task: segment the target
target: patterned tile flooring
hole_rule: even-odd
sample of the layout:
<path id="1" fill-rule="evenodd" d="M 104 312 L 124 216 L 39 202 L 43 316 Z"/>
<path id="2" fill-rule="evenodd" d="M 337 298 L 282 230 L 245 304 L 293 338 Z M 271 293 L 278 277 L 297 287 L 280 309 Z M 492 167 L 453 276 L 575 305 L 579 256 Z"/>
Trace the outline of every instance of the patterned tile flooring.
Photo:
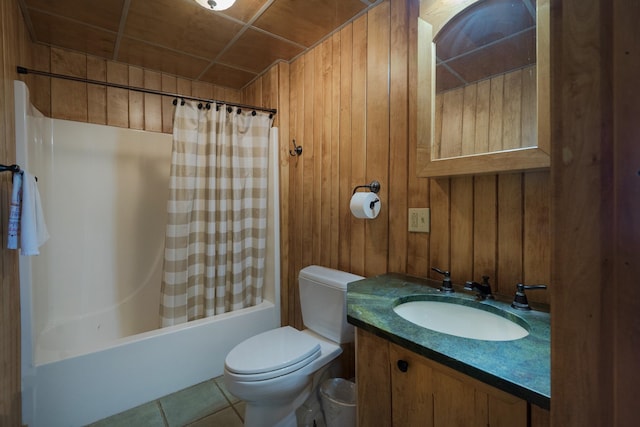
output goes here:
<path id="1" fill-rule="evenodd" d="M 244 403 L 233 396 L 225 389 L 222 377 L 218 377 L 128 410 L 91 424 L 90 427 L 219 427 L 241 427 L 243 423 L 244 412 L 245 408 Z"/>

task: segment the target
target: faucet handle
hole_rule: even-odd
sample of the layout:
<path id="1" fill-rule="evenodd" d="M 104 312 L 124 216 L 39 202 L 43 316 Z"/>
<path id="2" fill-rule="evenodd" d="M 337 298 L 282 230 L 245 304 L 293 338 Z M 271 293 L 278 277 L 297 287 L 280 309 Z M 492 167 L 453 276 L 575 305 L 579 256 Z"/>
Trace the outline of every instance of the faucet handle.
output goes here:
<path id="1" fill-rule="evenodd" d="M 452 286 L 450 275 L 450 271 L 443 271 L 438 268 L 434 267 L 431 268 L 431 269 L 444 276 L 442 284 L 439 291 L 451 293 L 455 292 Z"/>
<path id="2" fill-rule="evenodd" d="M 538 285 L 525 285 L 520 282 L 517 286 L 517 289 L 515 295 L 514 300 L 511 305 L 514 308 L 522 310 L 530 310 L 531 308 L 528 303 L 527 297 L 524 290 L 531 289 L 529 290 L 540 289 L 546 289 L 547 285 L 540 284 Z"/>

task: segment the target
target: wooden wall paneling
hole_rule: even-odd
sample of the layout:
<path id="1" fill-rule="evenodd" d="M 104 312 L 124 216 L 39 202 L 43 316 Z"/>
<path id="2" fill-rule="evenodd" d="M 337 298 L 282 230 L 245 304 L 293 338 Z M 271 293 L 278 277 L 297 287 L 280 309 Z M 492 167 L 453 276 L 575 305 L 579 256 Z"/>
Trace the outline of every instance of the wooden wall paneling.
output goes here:
<path id="1" fill-rule="evenodd" d="M 192 81 L 192 85 L 191 94 L 195 97 L 206 99 L 213 99 L 214 91 L 214 86 L 210 83 L 198 81 Z M 222 99 L 226 101 L 228 99 Z"/>
<path id="2" fill-rule="evenodd" d="M 272 67 L 263 75 L 263 91 L 261 103 L 257 106 L 268 108 L 279 108 L 279 99 L 278 95 L 279 91 L 278 86 L 279 84 L 280 64 Z M 279 118 L 277 114 L 274 118 L 274 126 L 279 126 Z"/>
<path id="3" fill-rule="evenodd" d="M 538 141 L 537 124 L 537 98 L 536 65 L 522 70 L 522 112 L 521 147 L 527 147 L 536 146 Z"/>
<path id="4" fill-rule="evenodd" d="M 522 136 L 521 132 L 522 128 L 522 70 L 512 72 L 504 75 L 504 98 L 502 119 L 503 123 L 502 135 L 503 149 L 509 149 L 520 148 L 522 145 Z"/>
<path id="5" fill-rule="evenodd" d="M 523 275 L 525 284 L 536 284 L 540 283 L 550 285 L 550 209 L 549 172 L 529 172 L 524 174 L 524 254 Z M 529 301 L 549 303 L 550 299 L 550 290 L 539 290 L 528 293 Z"/>
<path id="6" fill-rule="evenodd" d="M 443 152 L 442 142 L 443 138 L 443 121 L 444 99 L 443 95 L 439 95 L 435 97 L 434 107 L 434 122 L 432 150 L 432 158 L 442 158 L 446 155 Z"/>
<path id="7" fill-rule="evenodd" d="M 171 134 L 173 131 L 173 117 L 175 109 L 173 102 L 175 98 L 167 96 L 162 96 L 162 132 Z M 179 93 L 177 87 L 177 77 L 163 73 L 161 77 L 161 85 L 162 91 L 169 93 Z"/>
<path id="8" fill-rule="evenodd" d="M 473 219 L 474 215 L 473 194 L 473 177 L 469 176 L 451 178 L 450 211 L 450 257 L 450 269 L 452 281 L 456 283 L 463 283 L 469 280 L 479 280 L 479 277 L 474 277 L 473 266 L 473 248 L 474 244 L 473 239 L 469 237 L 473 235 Z"/>
<path id="9" fill-rule="evenodd" d="M 331 189 L 330 196 L 330 219 L 328 232 L 330 235 L 330 247 L 329 266 L 332 268 L 338 268 L 338 259 L 341 234 L 340 223 L 340 206 L 349 204 L 349 198 L 346 197 L 341 199 L 340 176 L 341 171 L 340 166 L 340 98 L 341 56 L 340 49 L 341 43 L 340 32 L 336 32 L 331 38 L 332 45 L 331 50 L 332 53 L 331 58 L 332 63 L 331 68 L 331 94 L 330 98 L 331 130 L 331 135 L 330 180 L 329 184 Z"/>
<path id="10" fill-rule="evenodd" d="M 51 78 L 43 76 L 31 75 L 27 75 L 28 79 L 26 81 L 30 90 L 30 97 L 32 103 L 44 116 L 51 117 Z M 47 46 L 34 44 L 30 43 L 30 66 L 35 69 L 48 72 L 51 71 L 51 49 Z"/>
<path id="11" fill-rule="evenodd" d="M 491 87 L 491 80 L 485 80 L 476 84 L 476 106 L 475 129 L 474 152 L 477 153 L 485 153 L 489 151 L 489 134 Z"/>
<path id="12" fill-rule="evenodd" d="M 145 99 L 146 95 L 144 93 L 130 90 L 128 93 L 129 128 L 134 129 L 143 130 L 145 127 L 146 116 L 145 107 Z M 134 66 L 128 66 L 128 85 L 135 87 L 144 87 L 144 75 L 145 71 L 142 68 Z"/>
<path id="13" fill-rule="evenodd" d="M 351 188 L 365 184 L 366 177 L 367 127 L 366 129 L 367 73 L 367 14 L 353 21 L 352 80 L 352 88 L 351 145 Z M 364 251 L 365 241 L 365 221 L 352 216 L 350 226 L 351 236 L 350 271 L 355 274 L 365 275 L 365 255 Z"/>
<path id="14" fill-rule="evenodd" d="M 463 119 L 464 89 L 450 90 L 441 95 L 443 104 L 442 113 L 442 129 L 440 153 L 442 158 L 457 157 L 462 154 L 462 139 Z M 440 111 L 437 107 L 436 112 Z"/>
<path id="15" fill-rule="evenodd" d="M 367 276 L 381 274 L 387 272 L 389 251 L 388 243 L 389 231 L 389 156 L 390 149 L 389 142 L 389 82 L 390 38 L 390 7 L 389 2 L 385 2 L 368 12 L 368 27 L 376 30 L 368 31 L 367 50 L 367 92 L 366 109 L 367 113 L 366 128 L 367 140 L 365 181 L 369 183 L 375 179 L 380 182 L 381 188 L 378 194 L 382 204 L 382 208 L 376 220 L 365 220 L 365 272 Z"/>
<path id="16" fill-rule="evenodd" d="M 312 263 L 312 233 L 311 226 L 313 203 L 314 142 L 313 137 L 313 108 L 314 100 L 313 95 L 314 59 L 314 50 L 301 58 L 303 65 L 300 84 L 300 111 L 302 123 L 298 130 L 298 143 L 304 145 L 304 154 L 296 159 L 296 166 L 299 172 L 295 182 L 296 188 L 296 215 L 298 219 L 298 226 L 296 231 L 299 235 L 299 248 L 294 277 L 296 277 L 301 268 Z M 298 284 L 293 280 L 293 285 L 295 292 L 295 324 L 298 328 L 302 326 L 300 307 Z"/>
<path id="17" fill-rule="evenodd" d="M 340 238 L 338 244 L 338 269 L 346 271 L 351 271 L 350 257 L 351 253 L 351 230 L 352 216 L 349 205 L 353 187 L 352 172 L 352 146 L 351 142 L 352 104 L 352 79 L 353 47 L 353 25 L 348 23 L 340 32 L 340 65 L 339 92 L 340 96 L 339 139 L 339 193 L 339 222 Z"/>
<path id="18" fill-rule="evenodd" d="M 615 402 L 619 397 L 614 374 L 635 379 L 632 392 L 633 406 L 637 408 L 637 347 L 632 365 L 619 368 L 624 372 L 617 372 L 613 364 L 617 350 L 615 340 L 618 328 L 629 327 L 619 321 L 613 298 L 630 296 L 619 287 L 628 285 L 616 283 L 611 258 L 615 253 L 612 231 L 616 220 L 614 210 L 617 190 L 612 179 L 614 171 L 610 156 L 617 143 L 625 144 L 612 138 L 614 97 L 611 93 L 612 71 L 611 52 L 618 47 L 621 55 L 638 51 L 638 42 L 624 48 L 611 45 L 613 33 L 637 35 L 637 15 L 631 27 L 615 26 L 625 21 L 612 20 L 612 9 L 628 12 L 633 1 L 577 0 L 563 0 L 561 7 L 554 0 L 551 9 L 552 38 L 551 63 L 562 63 L 562 68 L 554 68 L 551 87 L 553 122 L 551 171 L 553 190 L 553 266 L 551 294 L 551 358 L 552 426 L 586 425 L 601 426 L 632 426 L 637 424 L 637 412 L 627 420 L 616 420 Z M 536 177 L 525 176 L 525 200 L 531 196 L 530 186 Z M 638 85 L 635 81 L 620 80 L 618 88 L 626 90 Z M 623 268 L 629 272 L 638 271 L 637 261 Z M 525 280 L 529 281 L 530 270 L 525 259 Z M 637 143 L 630 140 L 625 145 L 637 151 Z M 526 227 L 529 223 L 530 213 L 525 212 Z M 638 175 L 633 178 L 637 187 Z M 637 162 L 632 172 L 637 172 Z M 635 256 L 637 260 L 637 235 Z"/>
<path id="19" fill-rule="evenodd" d="M 314 104 L 314 145 L 317 154 L 314 166 L 315 193 L 316 198 L 314 202 L 316 208 L 313 213 L 317 216 L 314 222 L 314 226 L 318 233 L 314 238 L 314 260 L 324 266 L 330 266 L 331 253 L 332 249 L 331 244 L 331 150 L 332 146 L 331 142 L 332 80 L 332 43 L 331 38 L 326 38 L 316 49 L 315 93 L 318 101 Z"/>
<path id="20" fill-rule="evenodd" d="M 162 96 L 154 94 L 144 93 L 144 131 L 161 132 L 162 130 Z M 162 78 L 161 73 L 145 69 L 143 74 L 144 82 L 144 88 L 149 89 L 158 90 L 162 90 Z"/>
<path id="21" fill-rule="evenodd" d="M 176 84 L 177 92 L 186 96 L 191 95 L 193 95 L 192 90 L 192 85 L 193 81 L 187 79 L 181 78 L 177 78 Z"/>
<path id="22" fill-rule="evenodd" d="M 502 128 L 503 124 L 502 120 L 503 112 L 504 84 L 504 76 L 501 75 L 490 79 L 490 100 L 489 123 L 489 150 L 490 152 L 502 150 L 503 146 L 502 135 L 503 137 L 503 132 Z"/>
<path id="23" fill-rule="evenodd" d="M 222 87 L 214 85 L 213 88 L 213 97 L 215 100 L 229 102 L 234 101 L 230 98 L 232 97 L 227 97 L 227 91 Z M 240 91 L 240 96 L 242 96 L 241 92 Z"/>
<path id="24" fill-rule="evenodd" d="M 515 286 L 523 281 L 523 204 L 522 185 L 523 174 L 522 173 L 498 175 L 498 201 L 498 224 L 497 237 L 498 241 L 497 270 L 495 285 L 495 292 L 507 295 L 515 292 Z"/>
<path id="25" fill-rule="evenodd" d="M 0 425 L 15 426 L 21 425 L 21 386 L 20 363 L 21 358 L 20 339 L 20 293 L 17 250 L 6 250 L 7 222 L 3 213 L 3 221 L 0 221 L 0 239 L 4 242 L 0 251 L 0 402 Z M 15 121 L 13 80 L 19 78 L 15 70 L 18 65 L 30 67 L 30 44 L 17 0 L 0 1 L 0 78 L 0 153 L 0 161 L 5 164 L 14 164 L 16 159 L 15 138 Z M 10 173 L 4 173 L 0 178 L 0 211 L 8 213 L 11 196 L 11 187 L 12 177 Z"/>
<path id="26" fill-rule="evenodd" d="M 88 107 L 88 112 L 87 121 L 90 123 L 106 125 L 107 119 L 107 93 L 106 86 L 94 85 L 87 85 Z M 93 80 L 106 82 L 106 61 L 102 59 L 91 56 L 87 56 L 87 78 Z"/>
<path id="27" fill-rule="evenodd" d="M 107 89 L 107 125 L 122 127 L 129 127 L 129 112 L 128 91 L 124 89 L 109 87 Z M 112 61 L 107 61 L 107 81 L 113 83 L 128 85 L 128 68 L 126 65 Z"/>
<path id="28" fill-rule="evenodd" d="M 242 103 L 250 105 L 258 104 L 262 102 L 262 88 L 263 76 L 262 76 L 255 79 L 250 85 L 245 87 L 241 89 Z"/>
<path id="29" fill-rule="evenodd" d="M 316 147 L 315 134 L 316 119 L 314 105 L 318 101 L 315 89 L 315 71 L 317 48 L 312 50 L 304 56 L 304 71 L 303 90 L 304 98 L 303 102 L 304 120 L 302 143 L 305 149 L 304 155 L 299 158 L 302 166 L 302 179 L 296 182 L 301 193 L 301 214 L 302 230 L 301 263 L 299 267 L 302 268 L 315 262 L 317 251 L 315 244 L 318 240 L 318 230 L 316 226 L 318 220 L 317 203 L 318 199 L 315 174 L 317 169 L 316 162 L 318 162 Z M 296 317 L 301 319 L 301 314 L 298 309 Z M 299 297 L 296 302 L 299 306 Z"/>
<path id="30" fill-rule="evenodd" d="M 297 274 L 302 265 L 302 254 L 303 246 L 302 241 L 304 229 L 302 218 L 302 192 L 303 166 L 302 157 L 290 157 L 289 161 L 294 170 L 290 174 L 290 198 L 291 202 L 290 213 L 294 220 L 290 235 L 291 255 L 289 266 L 289 298 L 290 302 L 289 311 L 289 324 L 295 325 L 296 315 L 299 310 L 298 291 L 296 281 Z M 304 70 L 305 63 L 304 58 L 300 58 L 291 65 L 291 87 L 290 104 L 292 131 L 290 137 L 302 145 L 304 134 Z M 307 154 L 303 150 L 303 157 Z"/>
<path id="31" fill-rule="evenodd" d="M 277 84 L 278 88 L 278 102 L 276 103 L 278 110 L 275 123 L 279 125 L 279 141 L 280 147 L 279 152 L 280 186 L 280 221 L 281 283 L 281 325 L 289 324 L 288 309 L 293 303 L 289 298 L 289 283 L 297 278 L 297 275 L 290 276 L 289 266 L 291 262 L 291 249 L 289 237 L 292 233 L 291 220 L 290 184 L 289 180 L 291 172 L 289 150 L 291 116 L 290 99 L 290 67 L 288 63 L 280 62 L 278 66 Z"/>
<path id="32" fill-rule="evenodd" d="M 407 2 L 394 0 L 390 2 L 391 11 L 390 37 L 389 120 L 389 186 L 387 207 L 389 215 L 388 250 L 388 271 L 406 271 L 407 260 L 408 220 L 408 160 L 409 156 L 408 119 L 408 24 L 409 14 Z M 426 204 L 425 199 L 422 206 Z"/>
<path id="33" fill-rule="evenodd" d="M 426 178 L 418 178 L 416 170 L 417 134 L 418 123 L 417 110 L 417 31 L 419 7 L 419 1 L 413 0 L 407 3 L 409 16 L 407 25 L 408 31 L 408 42 L 409 46 L 408 53 L 408 143 L 408 162 L 407 207 L 430 207 L 429 186 L 430 180 Z M 430 233 L 408 233 L 407 242 L 407 261 L 406 272 L 413 275 L 425 277 L 429 275 L 430 271 L 429 259 L 430 255 Z M 431 226 L 432 234 L 434 222 L 432 218 Z"/>
<path id="34" fill-rule="evenodd" d="M 431 179 L 429 189 L 431 213 L 431 226 L 430 231 L 428 272 L 430 277 L 440 279 L 443 277 L 429 269 L 435 267 L 444 270 L 453 271 L 451 256 L 451 192 L 451 180 L 447 178 L 441 178 L 437 179 Z M 456 272 L 456 279 L 461 272 Z"/>
<path id="35" fill-rule="evenodd" d="M 229 88 L 222 88 L 222 91 L 223 95 L 219 98 L 228 102 L 242 103 L 241 102 L 241 94 L 239 90 L 237 90 Z"/>
<path id="36" fill-rule="evenodd" d="M 612 63 L 615 70 L 613 94 L 616 123 L 613 136 L 614 143 L 612 156 L 613 168 L 612 182 L 615 194 L 614 220 L 612 230 L 615 261 L 610 264 L 615 273 L 604 275 L 606 289 L 610 283 L 616 287 L 611 299 L 615 314 L 614 345 L 613 376 L 616 380 L 613 407 L 614 416 L 611 425 L 630 425 L 637 421 L 637 396 L 640 373 L 636 368 L 640 345 L 640 294 L 636 290 L 640 271 L 640 266 L 637 261 L 640 247 L 640 195 L 639 174 L 640 156 L 638 145 L 640 132 L 637 121 L 640 116 L 640 92 L 637 82 L 637 73 L 640 68 L 640 58 L 630 52 L 637 52 L 640 47 L 640 39 L 637 28 L 637 18 L 640 14 L 640 3 L 628 0 L 616 4 L 613 17 L 618 34 L 614 35 L 613 59 Z"/>
<path id="37" fill-rule="evenodd" d="M 462 124 L 461 155 L 469 155 L 475 153 L 475 135 L 476 131 L 475 127 L 477 96 L 477 84 L 464 86 L 463 93 L 463 107 Z"/>
<path id="38" fill-rule="evenodd" d="M 88 116 L 87 107 L 88 103 L 87 92 L 87 84 L 68 80 L 57 79 L 53 79 L 51 83 L 52 104 L 52 114 L 58 118 L 86 122 Z M 82 54 L 63 51 L 52 47 L 51 54 L 51 71 L 54 73 L 70 75 L 83 78 L 86 78 L 87 70 L 86 56 Z"/>
<path id="39" fill-rule="evenodd" d="M 493 291 L 499 279 L 496 275 L 497 265 L 497 175 L 482 175 L 474 177 L 473 204 L 473 280 L 479 281 L 483 275 L 489 276 Z"/>

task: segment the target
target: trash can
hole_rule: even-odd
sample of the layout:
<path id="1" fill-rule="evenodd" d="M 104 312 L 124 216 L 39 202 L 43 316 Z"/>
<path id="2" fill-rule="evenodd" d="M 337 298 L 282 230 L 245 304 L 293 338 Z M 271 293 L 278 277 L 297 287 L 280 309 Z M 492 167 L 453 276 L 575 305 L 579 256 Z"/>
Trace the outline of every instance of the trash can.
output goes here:
<path id="1" fill-rule="evenodd" d="M 356 385 L 354 382 L 341 378 L 332 378 L 324 381 L 320 387 L 321 402 L 325 417 L 326 427 L 354 427 L 356 424 L 356 402 L 357 398 Z"/>

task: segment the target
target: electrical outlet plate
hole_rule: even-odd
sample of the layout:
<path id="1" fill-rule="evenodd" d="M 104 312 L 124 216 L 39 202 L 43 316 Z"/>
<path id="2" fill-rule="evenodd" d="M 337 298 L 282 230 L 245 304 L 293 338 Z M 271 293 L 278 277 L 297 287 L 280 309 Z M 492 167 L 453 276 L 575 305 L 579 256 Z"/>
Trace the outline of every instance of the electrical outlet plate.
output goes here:
<path id="1" fill-rule="evenodd" d="M 409 232 L 419 232 L 428 233 L 430 230 L 430 215 L 429 208 L 409 208 L 408 229 Z"/>

